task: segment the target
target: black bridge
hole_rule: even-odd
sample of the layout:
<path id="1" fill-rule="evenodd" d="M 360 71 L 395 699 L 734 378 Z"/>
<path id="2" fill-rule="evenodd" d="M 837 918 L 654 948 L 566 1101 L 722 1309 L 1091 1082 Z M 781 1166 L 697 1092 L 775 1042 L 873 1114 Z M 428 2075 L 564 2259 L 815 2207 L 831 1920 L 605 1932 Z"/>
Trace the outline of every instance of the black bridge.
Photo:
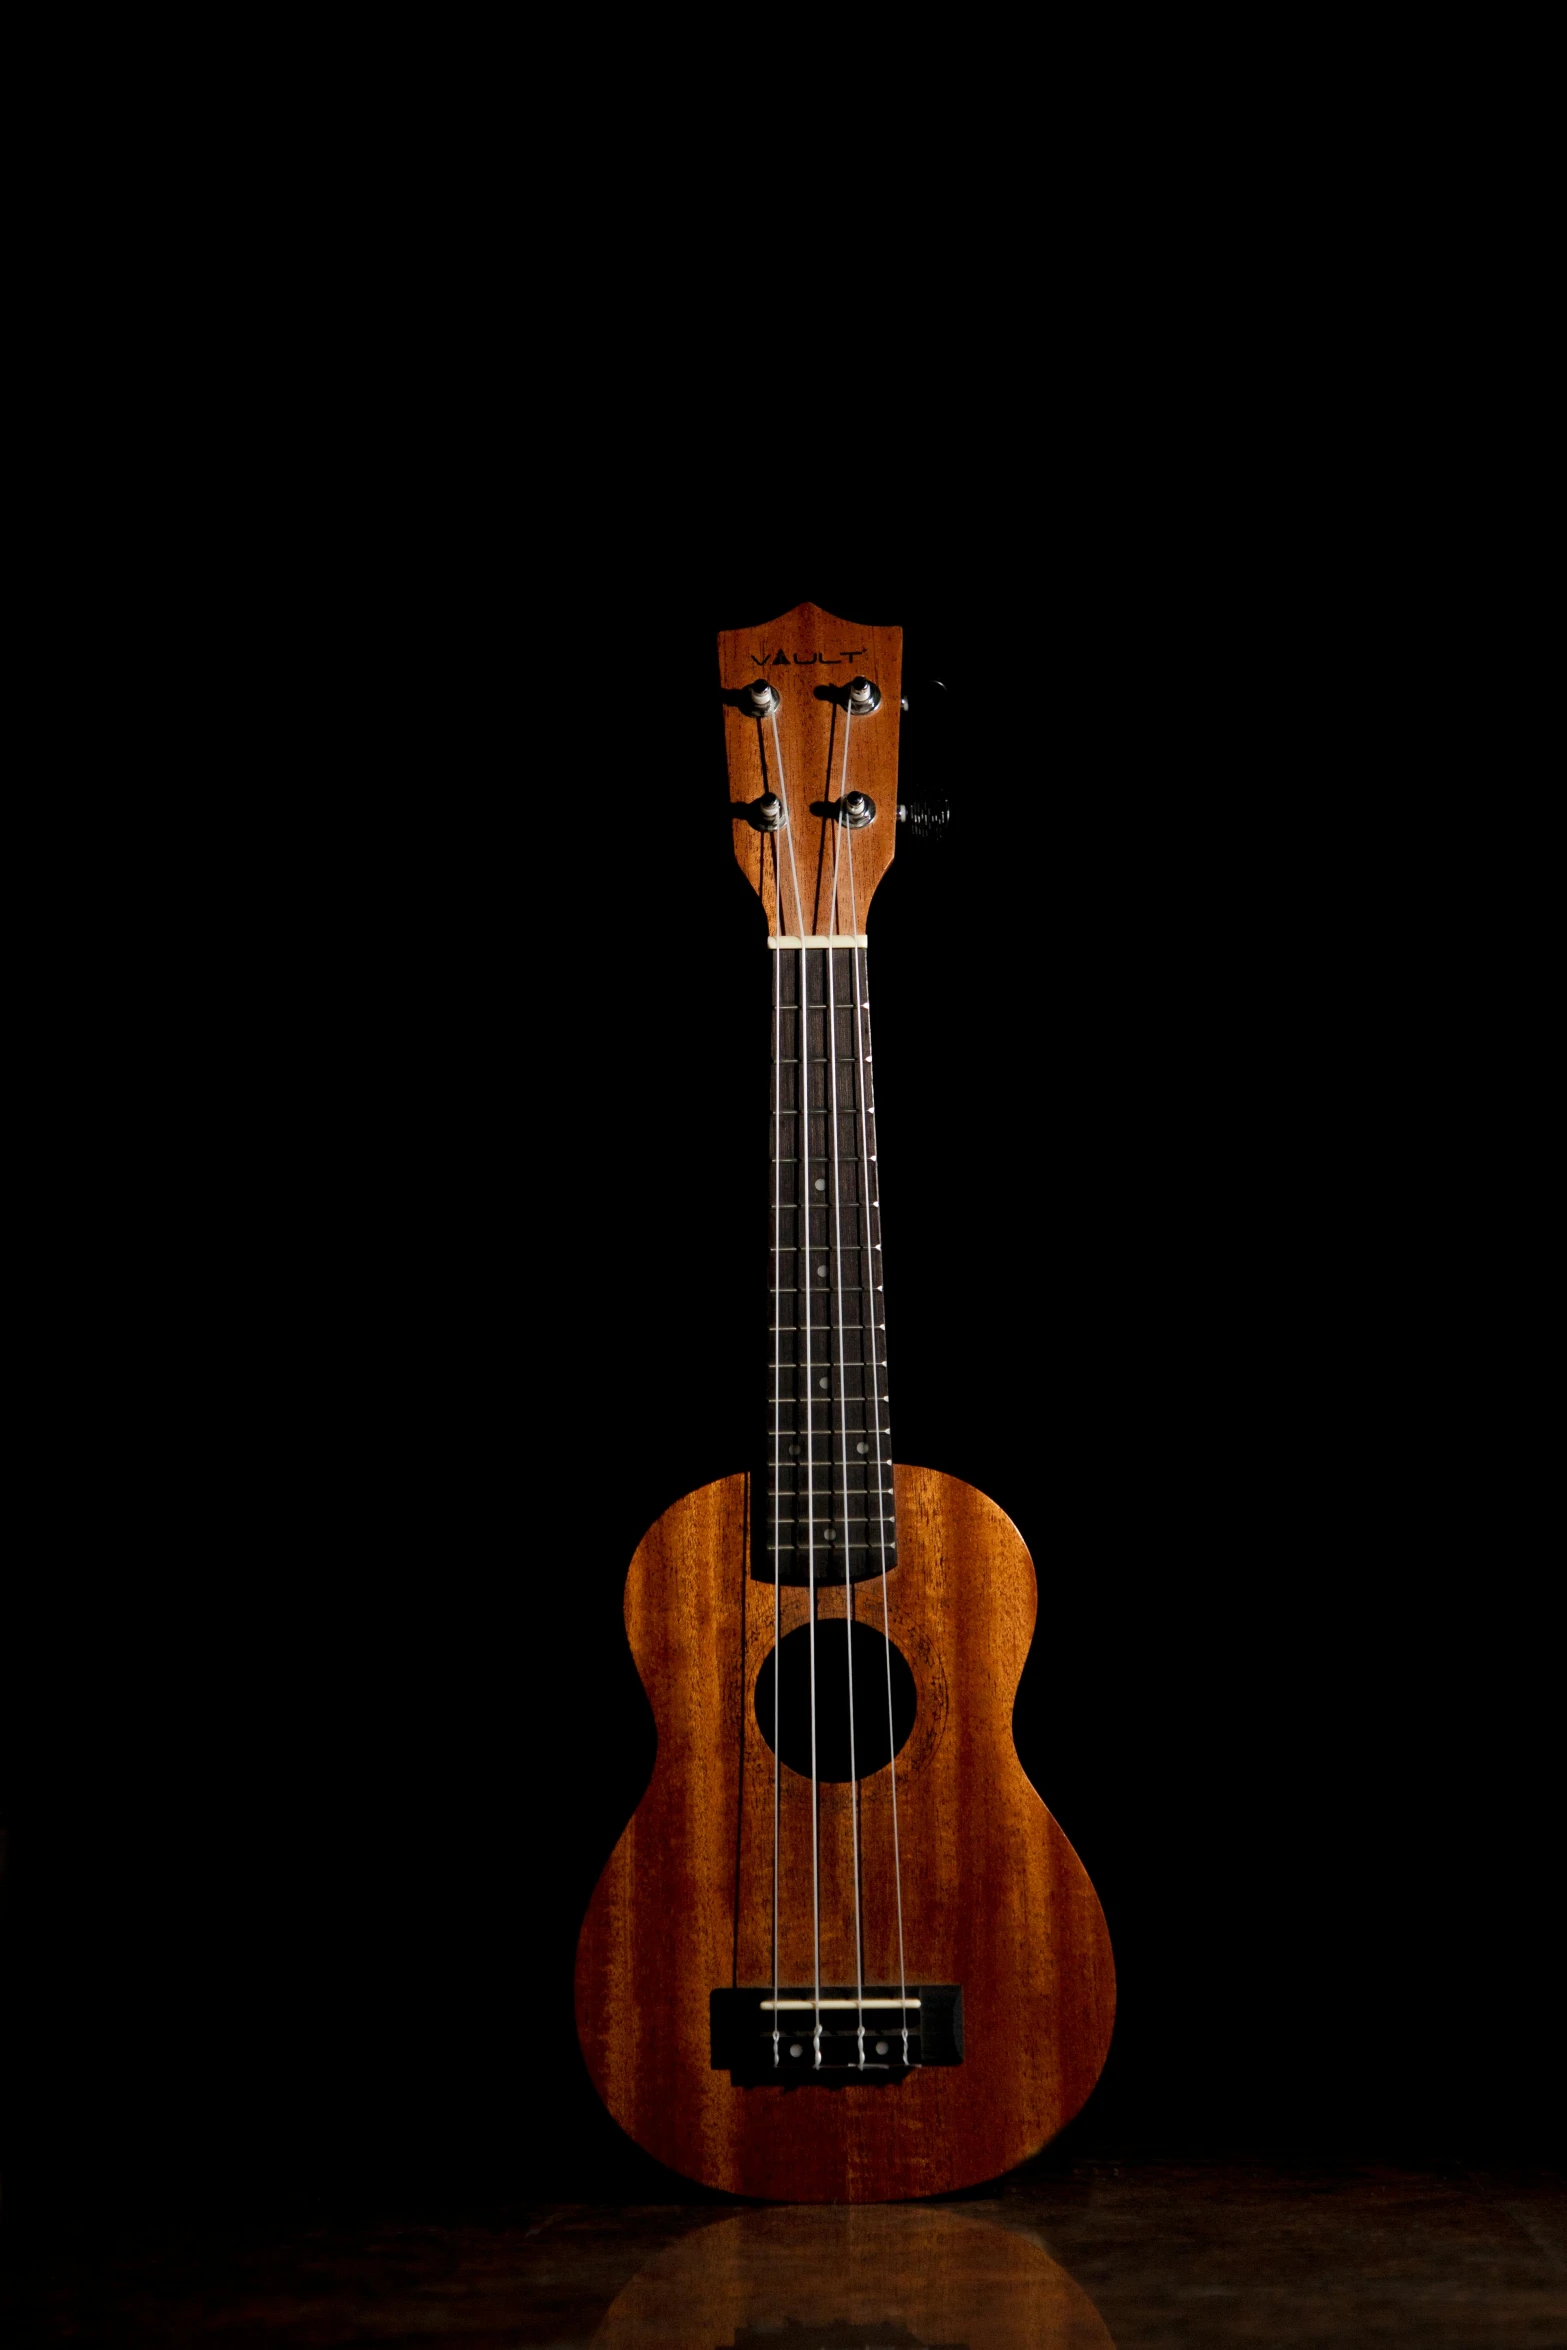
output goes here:
<path id="1" fill-rule="evenodd" d="M 956 1985 L 867 1986 L 858 1998 L 855 1985 L 822 1985 L 820 1997 L 820 2059 L 817 2063 L 817 2001 L 813 1986 L 781 1986 L 775 2007 L 773 1987 L 714 1990 L 710 1996 L 712 2069 L 729 2071 L 734 2086 L 882 2086 L 900 2082 L 920 2066 L 952 2066 L 963 2062 L 962 1990 Z M 859 2033 L 861 2013 L 864 2019 L 864 2060 L 862 2066 Z"/>

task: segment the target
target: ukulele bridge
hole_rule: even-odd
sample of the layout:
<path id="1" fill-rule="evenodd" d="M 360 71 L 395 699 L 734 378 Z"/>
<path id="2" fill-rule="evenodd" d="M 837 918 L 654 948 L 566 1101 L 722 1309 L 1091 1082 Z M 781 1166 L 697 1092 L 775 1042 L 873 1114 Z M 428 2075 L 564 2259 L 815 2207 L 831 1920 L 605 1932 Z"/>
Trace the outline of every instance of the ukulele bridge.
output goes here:
<path id="1" fill-rule="evenodd" d="M 877 1985 L 858 1995 L 854 1984 L 822 1986 L 819 2001 L 813 1986 L 781 1986 L 775 1998 L 773 1987 L 716 1990 L 710 1994 L 711 2060 L 713 2070 L 728 2070 L 735 2086 L 885 2086 L 901 2081 L 920 2066 L 952 2066 L 963 2062 L 962 1990 L 958 1985 L 908 1985 L 904 1991 Z M 816 2062 L 818 2017 L 820 2024 L 820 2063 Z M 860 2034 L 862 2016 L 864 2033 L 862 2064 Z"/>

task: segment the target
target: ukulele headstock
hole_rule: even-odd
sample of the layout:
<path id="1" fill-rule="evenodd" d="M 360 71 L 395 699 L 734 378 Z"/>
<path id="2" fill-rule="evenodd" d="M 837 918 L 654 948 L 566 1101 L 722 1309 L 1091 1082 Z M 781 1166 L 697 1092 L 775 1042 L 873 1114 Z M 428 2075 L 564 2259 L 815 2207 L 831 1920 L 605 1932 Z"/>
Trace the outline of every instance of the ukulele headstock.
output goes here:
<path id="1" fill-rule="evenodd" d="M 896 848 L 902 630 L 847 623 L 809 603 L 759 627 L 722 633 L 717 640 L 736 859 L 761 898 L 773 937 L 863 936 L 869 902 Z"/>

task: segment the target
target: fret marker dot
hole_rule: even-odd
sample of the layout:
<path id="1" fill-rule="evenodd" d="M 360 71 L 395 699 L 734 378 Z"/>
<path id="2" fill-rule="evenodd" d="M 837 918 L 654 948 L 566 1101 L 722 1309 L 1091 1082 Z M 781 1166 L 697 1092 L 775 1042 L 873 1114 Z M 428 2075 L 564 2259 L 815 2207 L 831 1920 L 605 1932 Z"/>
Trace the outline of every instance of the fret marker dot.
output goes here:
<path id="1" fill-rule="evenodd" d="M 825 1192 L 827 1187 L 825 1178 L 815 1178 L 814 1187 L 818 1192 Z"/>
<path id="2" fill-rule="evenodd" d="M 865 1456 L 868 1452 L 868 1445 L 862 1441 L 857 1443 L 856 1448 L 857 1453 Z"/>
<path id="3" fill-rule="evenodd" d="M 818 1277 L 826 1278 L 828 1273 L 828 1269 L 827 1265 L 823 1264 L 816 1267 Z"/>
<path id="4" fill-rule="evenodd" d="M 798 1457 L 801 1451 L 801 1446 L 797 1443 L 791 1443 L 788 1448 L 790 1455 Z"/>
<path id="5" fill-rule="evenodd" d="M 825 1390 L 829 1389 L 829 1378 L 824 1376 L 819 1379 L 818 1385 L 820 1389 Z"/>

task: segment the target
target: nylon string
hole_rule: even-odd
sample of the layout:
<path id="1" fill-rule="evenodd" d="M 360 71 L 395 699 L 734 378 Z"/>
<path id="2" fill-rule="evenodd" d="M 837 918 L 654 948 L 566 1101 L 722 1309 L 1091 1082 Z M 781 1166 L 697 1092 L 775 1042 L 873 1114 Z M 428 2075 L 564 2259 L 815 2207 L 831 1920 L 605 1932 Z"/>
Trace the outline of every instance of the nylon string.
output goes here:
<path id="1" fill-rule="evenodd" d="M 774 957 L 775 1038 L 774 1061 L 775 1120 L 774 1149 L 775 1171 L 773 1299 L 775 1348 L 774 1379 L 773 1525 L 774 1584 L 773 1867 L 772 1890 L 773 2062 L 776 2069 L 781 2063 L 779 2016 L 780 1881 L 779 1877 L 781 1805 L 780 1721 L 781 1561 L 781 1325 L 779 1268 L 782 1250 L 776 1236 L 781 1229 L 783 1084 L 782 1031 L 782 957 Z M 781 897 L 781 869 L 775 834 L 773 840 L 775 893 Z"/>
<path id="2" fill-rule="evenodd" d="M 837 1448 L 842 1479 L 845 1621 L 848 1686 L 858 2068 L 865 2069 L 864 1978 L 860 1875 L 860 1840 L 852 1638 L 854 1626 L 849 1510 L 846 1364 L 844 1342 L 844 1296 L 842 1280 L 841 1195 L 837 1093 L 839 1064 L 836 1045 L 835 950 L 830 943 L 826 952 L 829 1047 L 827 1079 L 831 1121 L 835 1275 L 839 1373 Z M 829 940 L 836 936 L 839 854 L 845 832 L 841 813 L 848 768 L 850 714 L 845 707 L 844 757 L 838 799 L 840 813 L 835 829 Z M 852 838 L 848 860 L 852 875 Z M 861 1295 L 863 1305 L 865 1285 L 862 1272 Z M 829 1438 L 829 1470 L 833 1444 Z"/>
<path id="3" fill-rule="evenodd" d="M 883 1613 L 900 2000 L 906 2002 L 907 1991 L 891 1659 L 890 1610 L 887 1576 L 887 1544 L 877 1330 L 885 1331 L 885 1321 L 875 1324 L 875 1299 L 884 1295 L 884 1282 L 861 1279 L 871 1321 L 871 1393 L 873 1410 L 875 1479 Z M 869 1269 L 878 1250 L 872 1240 L 872 1185 L 868 1126 L 871 1055 L 869 1044 L 868 1002 L 862 988 L 861 949 L 854 949 L 857 1064 L 856 1073 L 861 1155 L 860 1163 L 865 1239 L 861 1262 Z M 859 933 L 852 846 L 848 862 L 852 936 Z M 906 2003 L 900 2009 L 903 2061 L 910 2062 Z"/>
<path id="4" fill-rule="evenodd" d="M 813 1950 L 813 2068 L 820 2069 L 822 2058 L 819 1813 L 816 1664 L 816 1626 L 817 1612 L 815 1562 L 813 1375 L 809 1281 L 810 1234 L 808 1001 L 806 929 L 786 797 L 784 833 L 796 903 L 800 956 L 797 1017 L 798 1117 L 799 1216 L 803 1221 L 803 1239 L 797 1231 L 797 1327 L 800 1300 L 804 1303 L 806 1429 L 804 1434 L 807 1487 L 807 1520 Z M 771 716 L 781 795 L 784 779 L 775 706 Z M 781 1672 L 781 1660 L 775 1651 L 775 1688 Z M 796 1529 L 799 1522 L 796 1488 Z M 775 1586 L 778 1555 L 775 1551 Z"/>

